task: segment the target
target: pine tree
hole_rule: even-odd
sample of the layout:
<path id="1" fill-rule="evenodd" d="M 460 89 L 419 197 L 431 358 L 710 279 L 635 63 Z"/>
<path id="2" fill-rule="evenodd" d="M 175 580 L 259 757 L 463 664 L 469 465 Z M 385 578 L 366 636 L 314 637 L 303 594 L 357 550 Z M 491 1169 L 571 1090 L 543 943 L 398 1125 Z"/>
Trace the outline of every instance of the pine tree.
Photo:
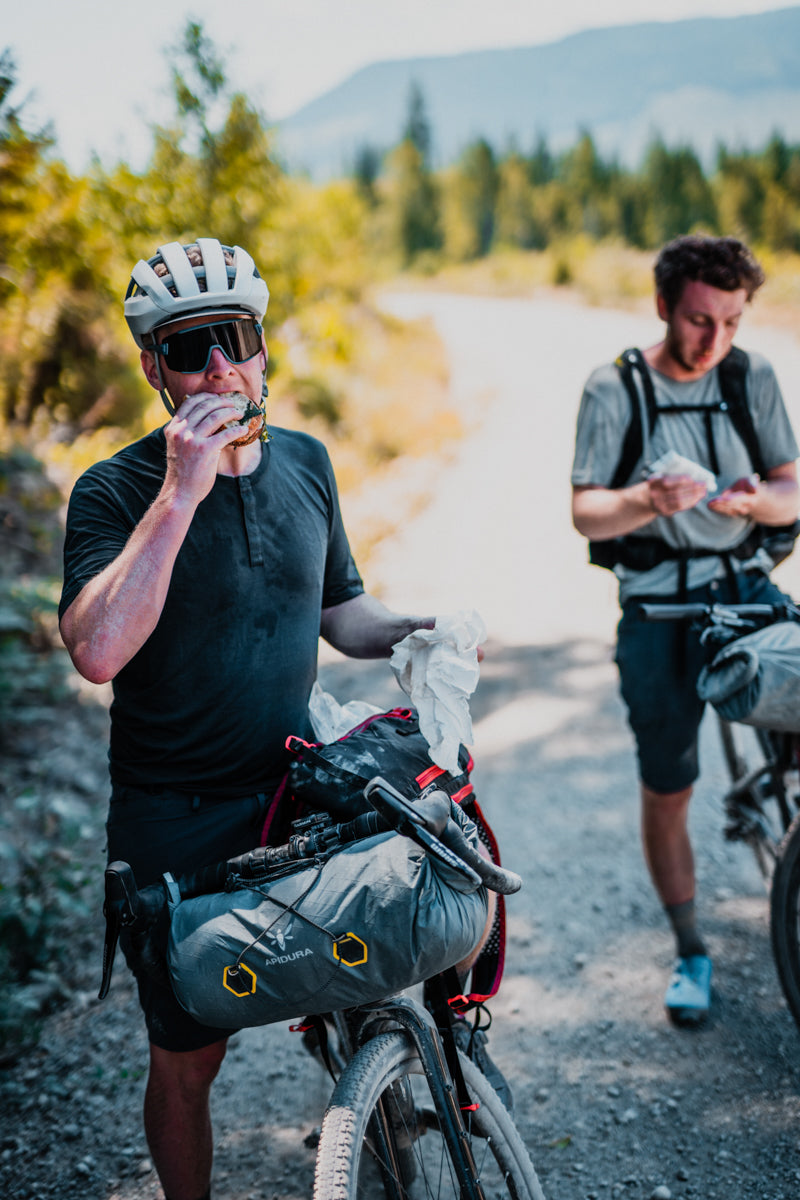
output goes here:
<path id="1" fill-rule="evenodd" d="M 402 140 L 389 156 L 388 164 L 391 182 L 390 215 L 389 225 L 394 246 L 404 266 L 408 266 L 423 253 L 438 250 L 442 243 L 439 189 L 429 167 L 432 137 L 421 90 L 415 82 L 409 93 L 409 107 Z"/>

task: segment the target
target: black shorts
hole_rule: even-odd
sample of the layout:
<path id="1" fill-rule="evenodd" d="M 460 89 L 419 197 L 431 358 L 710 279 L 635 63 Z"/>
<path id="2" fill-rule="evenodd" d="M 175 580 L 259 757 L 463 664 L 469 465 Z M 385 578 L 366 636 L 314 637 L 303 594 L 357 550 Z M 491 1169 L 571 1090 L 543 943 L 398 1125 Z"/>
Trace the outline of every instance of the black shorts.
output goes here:
<path id="1" fill-rule="evenodd" d="M 654 603 L 676 601 L 674 596 L 633 597 L 624 604 L 618 628 L 616 660 L 619 671 L 622 697 L 628 709 L 628 719 L 636 740 L 640 780 L 651 790 L 662 794 L 681 791 L 694 783 L 699 774 L 698 733 L 705 706 L 696 693 L 697 678 L 707 659 L 697 634 L 683 622 L 647 622 L 638 617 L 638 606 L 646 599 Z M 725 578 L 687 592 L 686 603 L 773 603 L 789 600 L 760 570 L 739 574 L 737 596 Z"/>
<path id="2" fill-rule="evenodd" d="M 168 789 L 152 790 L 113 786 L 107 825 L 108 861 L 123 860 L 131 865 L 138 887 L 157 882 L 165 870 L 178 874 L 233 857 L 258 845 L 271 793 L 262 793 L 234 799 L 196 796 Z M 150 1041 L 162 1049 L 181 1052 L 199 1049 L 228 1037 L 235 1031 L 202 1026 L 181 1007 L 169 986 L 155 981 L 148 975 L 137 973 L 137 983 Z M 126 951 L 126 939 L 122 936 L 119 944 Z"/>

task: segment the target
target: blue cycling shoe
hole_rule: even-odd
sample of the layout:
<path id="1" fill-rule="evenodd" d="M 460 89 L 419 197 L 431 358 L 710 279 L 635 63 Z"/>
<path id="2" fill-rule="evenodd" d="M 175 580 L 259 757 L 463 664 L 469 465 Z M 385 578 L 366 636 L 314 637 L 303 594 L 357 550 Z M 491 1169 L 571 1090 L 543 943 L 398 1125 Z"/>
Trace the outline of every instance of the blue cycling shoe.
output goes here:
<path id="1" fill-rule="evenodd" d="M 675 1025 L 686 1027 L 698 1026 L 704 1022 L 709 1012 L 711 997 L 712 964 L 710 958 L 703 954 L 677 959 L 665 998 L 665 1005 L 668 1016 Z"/>

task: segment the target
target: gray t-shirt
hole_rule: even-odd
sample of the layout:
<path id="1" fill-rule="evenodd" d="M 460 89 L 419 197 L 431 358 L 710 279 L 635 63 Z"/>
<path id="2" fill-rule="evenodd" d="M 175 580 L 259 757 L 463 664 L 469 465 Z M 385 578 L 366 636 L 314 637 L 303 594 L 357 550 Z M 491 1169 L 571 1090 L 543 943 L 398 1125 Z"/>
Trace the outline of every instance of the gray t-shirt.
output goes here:
<path id="1" fill-rule="evenodd" d="M 630 419 L 630 399 L 615 365 L 607 364 L 594 371 L 586 383 L 578 413 L 575 451 L 571 479 L 573 486 L 610 486 L 619 460 L 625 433 Z M 764 358 L 751 352 L 747 383 L 748 400 L 766 470 L 795 460 L 800 454 L 774 371 Z M 739 544 L 753 525 L 746 519 L 714 513 L 705 500 L 692 509 L 669 518 L 658 517 L 636 533 L 647 537 L 658 536 L 673 547 L 703 546 L 726 550 Z M 668 450 L 673 450 L 710 469 L 705 413 L 697 412 L 660 414 L 650 439 L 644 414 L 644 398 L 641 394 L 644 435 L 643 453 L 632 474 L 631 484 L 645 478 L 648 466 Z M 727 413 L 715 410 L 711 418 L 720 471 L 717 477 L 718 492 L 754 470 L 746 449 Z M 721 400 L 716 369 L 693 382 L 677 382 L 650 368 L 658 407 L 681 405 L 715 405 Z M 634 595 L 673 595 L 678 587 L 678 566 L 669 560 L 644 573 L 617 565 L 615 572 L 620 582 L 620 601 Z M 711 557 L 689 560 L 687 587 L 699 587 L 724 574 L 723 560 Z M 735 561 L 735 567 L 746 568 L 758 565 L 769 571 L 772 563 L 761 550 L 748 562 Z"/>

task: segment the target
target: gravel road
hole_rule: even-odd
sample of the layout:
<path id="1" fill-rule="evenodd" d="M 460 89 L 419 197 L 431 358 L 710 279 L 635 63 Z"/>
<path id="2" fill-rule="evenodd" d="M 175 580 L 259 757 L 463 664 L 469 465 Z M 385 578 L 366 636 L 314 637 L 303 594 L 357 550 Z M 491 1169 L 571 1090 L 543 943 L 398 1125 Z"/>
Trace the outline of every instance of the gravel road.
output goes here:
<path id="1" fill-rule="evenodd" d="M 490 630 L 486 657 L 472 705 L 476 789 L 500 841 L 506 864 L 524 876 L 524 890 L 509 902 L 509 945 L 504 986 L 493 1004 L 492 1053 L 512 1084 L 518 1118 L 549 1200 L 678 1200 L 795 1200 L 800 1194 L 800 1040 L 782 999 L 770 953 L 766 895 L 747 851 L 724 840 L 718 798 L 723 781 L 712 722 L 704 729 L 704 771 L 693 808 L 701 913 L 716 965 L 713 1015 L 700 1033 L 676 1032 L 664 1019 L 661 1001 L 672 961 L 672 944 L 640 858 L 634 764 L 610 655 L 617 608 L 609 576 L 586 565 L 584 542 L 570 528 L 568 478 L 575 413 L 582 382 L 592 367 L 630 344 L 649 344 L 660 335 L 655 317 L 583 307 L 557 298 L 512 301 L 398 292 L 383 302 L 401 317 L 432 316 L 451 357 L 453 399 L 470 431 L 449 462 L 429 467 L 428 504 L 370 563 L 366 583 L 399 609 L 438 612 L 477 608 Z M 90 1200 L 156 1200 L 160 1195 L 140 1127 L 145 1045 L 131 988 L 120 969 L 107 1002 L 94 1001 L 99 963 L 90 961 L 84 989 L 46 1026 L 40 1049 L 0 1075 L 0 1194 L 22 1200 L 54 1196 Z M 234 1039 L 214 1095 L 217 1142 L 214 1196 L 228 1200 L 303 1200 L 310 1195 L 314 1137 L 329 1088 L 286 1025 L 244 1032 Z M 353 663 L 326 651 L 320 680 L 337 698 L 396 703 L 400 695 L 385 664 Z M 800 346 L 796 339 L 749 321 L 741 344 L 767 352 L 777 369 L 800 429 Z M 799 562 L 783 568 L 783 585 L 800 595 Z M 102 773 L 101 737 L 84 769 Z"/>

